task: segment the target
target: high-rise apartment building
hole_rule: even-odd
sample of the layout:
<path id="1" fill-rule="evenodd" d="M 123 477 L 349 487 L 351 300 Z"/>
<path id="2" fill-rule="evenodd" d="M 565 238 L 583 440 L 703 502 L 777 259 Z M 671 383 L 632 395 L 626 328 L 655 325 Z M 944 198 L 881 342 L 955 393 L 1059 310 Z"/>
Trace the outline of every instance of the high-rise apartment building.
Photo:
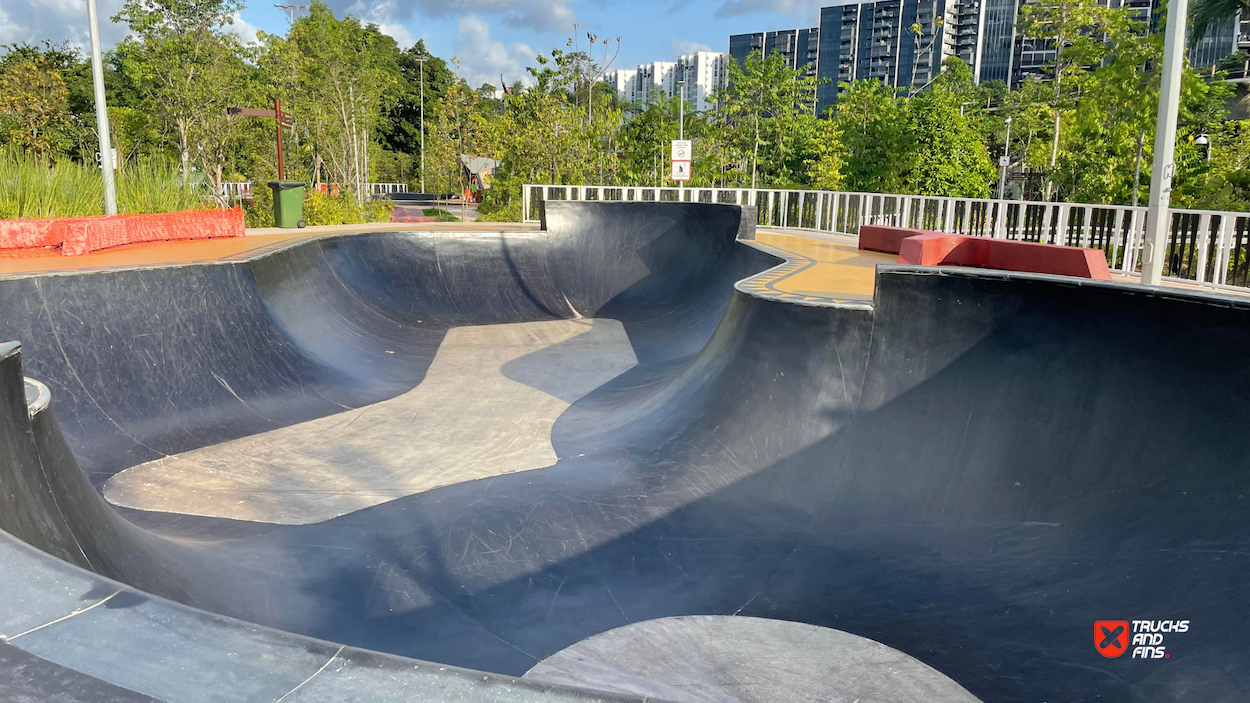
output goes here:
<path id="1" fill-rule="evenodd" d="M 1044 77 L 1056 54 L 1050 42 L 1024 36 L 1019 30 L 1020 9 L 1026 0 L 846 0 L 821 8 L 818 28 L 730 36 L 730 57 L 741 62 L 753 50 L 782 53 L 792 68 L 814 66 L 816 77 L 829 80 L 817 88 L 817 114 L 822 114 L 836 102 L 840 83 L 867 79 L 876 80 L 899 90 L 918 89 L 932 81 L 947 57 L 958 57 L 971 67 L 975 82 L 998 80 L 1015 87 L 1028 77 Z M 1188 54 L 1195 67 L 1207 68 L 1235 51 L 1250 49 L 1250 12 L 1244 21 L 1239 17 L 1213 27 Z M 1115 8 L 1129 8 L 1138 20 L 1151 27 L 1159 9 L 1159 0 L 1099 0 Z"/>
<path id="2" fill-rule="evenodd" d="M 808 75 L 815 75 L 819 48 L 820 28 L 812 28 L 784 30 L 729 36 L 729 56 L 740 64 L 753 52 L 760 52 L 764 57 L 780 53 L 785 59 L 786 65 L 792 69 L 804 69 Z"/>
<path id="3" fill-rule="evenodd" d="M 685 99 L 693 112 L 701 112 L 715 108 L 715 91 L 725 86 L 728 75 L 728 54 L 702 51 L 688 55 L 684 55 L 674 62 L 658 61 L 628 69 L 620 69 L 606 73 L 603 80 L 614 86 L 620 98 L 633 104 L 650 100 L 653 90 L 658 89 L 667 97 L 675 97 L 681 92 L 680 81 L 685 81 Z"/>
<path id="4" fill-rule="evenodd" d="M 879 0 L 875 2 L 851 2 L 821 8 L 817 77 L 830 79 L 817 88 L 817 113 L 822 114 L 836 102 L 840 83 L 858 80 L 876 80 L 895 88 L 926 85 L 935 75 L 946 57 L 963 54 L 966 60 L 974 58 L 976 51 L 972 38 L 958 31 L 963 22 L 960 14 L 969 11 L 952 0 Z"/>

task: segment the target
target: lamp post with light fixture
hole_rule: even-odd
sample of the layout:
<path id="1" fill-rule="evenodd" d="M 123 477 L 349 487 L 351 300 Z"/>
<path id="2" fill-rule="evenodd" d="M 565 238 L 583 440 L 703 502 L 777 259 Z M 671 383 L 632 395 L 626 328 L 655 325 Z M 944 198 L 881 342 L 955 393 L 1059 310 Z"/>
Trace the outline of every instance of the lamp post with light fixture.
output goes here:
<path id="1" fill-rule="evenodd" d="M 1211 161 L 1212 151 L 1209 135 L 1206 133 L 1201 133 L 1195 140 L 1195 144 L 1203 147 L 1206 152 L 1206 159 L 1208 163 Z"/>
<path id="2" fill-rule="evenodd" d="M 679 140 L 684 140 L 684 93 L 685 81 L 684 78 L 677 81 L 679 92 Z M 684 181 L 679 181 L 679 190 L 684 190 Z M 693 153 L 690 154 L 692 163 Z"/>
<path id="3" fill-rule="evenodd" d="M 100 156 L 100 164 L 104 187 L 105 215 L 117 215 L 117 202 L 115 190 L 113 154 L 110 142 L 109 125 L 105 92 L 100 33 L 98 23 L 97 0 L 87 0 L 91 54 L 91 62 Z"/>

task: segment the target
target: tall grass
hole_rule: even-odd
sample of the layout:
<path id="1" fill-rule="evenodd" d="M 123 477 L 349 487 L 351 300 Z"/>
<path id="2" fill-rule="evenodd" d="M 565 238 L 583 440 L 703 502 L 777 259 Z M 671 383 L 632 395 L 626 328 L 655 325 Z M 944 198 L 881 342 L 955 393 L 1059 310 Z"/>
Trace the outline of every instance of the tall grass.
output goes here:
<path id="1" fill-rule="evenodd" d="M 99 168 L 65 160 L 50 162 L 30 157 L 13 145 L 0 149 L 0 219 L 23 218 L 75 217 L 103 214 L 104 193 L 102 177 Z M 148 213 L 169 212 L 206 207 L 205 191 L 194 182 L 184 183 L 176 167 L 166 160 L 147 159 L 130 164 L 116 172 L 116 190 L 119 213 Z"/>

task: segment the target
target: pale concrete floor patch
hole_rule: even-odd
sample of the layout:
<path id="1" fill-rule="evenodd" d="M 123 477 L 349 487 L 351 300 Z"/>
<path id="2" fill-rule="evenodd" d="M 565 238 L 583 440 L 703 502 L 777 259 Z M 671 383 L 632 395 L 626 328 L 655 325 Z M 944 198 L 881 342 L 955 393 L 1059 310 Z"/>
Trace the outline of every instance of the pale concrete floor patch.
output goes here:
<path id="1" fill-rule="evenodd" d="M 634 623 L 589 637 L 549 657 L 530 669 L 522 678 L 540 683 L 575 686 L 632 696 L 681 703 L 977 703 L 977 698 L 945 675 L 908 655 L 876 641 L 837 630 L 802 623 L 743 616 L 715 616 L 699 615 L 661 618 Z"/>
<path id="2" fill-rule="evenodd" d="M 550 441 L 553 424 L 572 402 L 638 364 L 622 324 L 615 320 L 581 319 L 455 328 L 448 331 L 422 383 L 412 391 L 383 402 L 150 462 L 121 471 L 106 483 L 103 494 L 112 504 L 138 509 L 283 524 L 306 524 L 322 521 L 408 495 L 456 483 L 550 466 L 558 460 Z"/>

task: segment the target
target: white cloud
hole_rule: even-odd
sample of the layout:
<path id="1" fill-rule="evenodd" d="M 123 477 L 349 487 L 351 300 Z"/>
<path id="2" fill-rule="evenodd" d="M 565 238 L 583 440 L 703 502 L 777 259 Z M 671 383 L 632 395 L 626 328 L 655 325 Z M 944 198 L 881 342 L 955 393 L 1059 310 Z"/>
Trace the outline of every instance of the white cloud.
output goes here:
<path id="1" fill-rule="evenodd" d="M 840 3 L 827 0 L 725 0 L 715 12 L 716 16 L 724 17 L 755 13 L 777 13 L 798 16 L 800 26 L 817 26 L 819 19 L 819 11 L 821 7 Z"/>
<path id="2" fill-rule="evenodd" d="M 700 51 L 716 51 L 707 45 L 697 42 L 690 41 L 677 38 L 673 38 L 670 46 L 670 50 L 674 58 L 684 55 L 693 54 Z"/>
<path id="3" fill-rule="evenodd" d="M 570 5 L 575 0 L 416 0 L 412 2 L 400 2 L 396 0 L 331 0 L 329 4 L 335 9 L 378 24 L 403 24 L 414 18 L 414 9 L 424 16 L 434 18 L 491 15 L 500 17 L 504 23 L 514 27 L 534 29 L 541 31 L 570 31 L 576 19 Z"/>
<path id="4" fill-rule="evenodd" d="M 460 62 L 459 74 L 474 89 L 485 83 L 499 85 L 501 74 L 508 86 L 518 79 L 529 83 L 529 76 L 525 69 L 526 65 L 534 59 L 536 53 L 527 44 L 517 43 L 507 46 L 490 38 L 489 26 L 475 15 L 465 15 L 458 20 L 460 35 L 455 43 L 456 55 Z"/>
<path id="5" fill-rule="evenodd" d="M 25 43 L 36 44 L 47 39 L 57 43 L 68 39 L 71 44 L 81 47 L 89 46 L 86 3 L 79 0 L 3 0 L 3 5 L 0 9 L 0 44 Z M 98 0 L 98 15 L 103 46 L 107 48 L 121 40 L 127 34 L 127 27 L 123 24 L 113 24 L 109 18 L 120 10 L 124 0 Z"/>
<path id="6" fill-rule="evenodd" d="M 405 49 L 416 44 L 416 40 L 408 28 L 401 24 L 388 24 L 384 23 L 378 25 L 380 31 L 385 34 L 394 38 L 401 49 Z"/>
<path id="7" fill-rule="evenodd" d="M 228 30 L 235 35 L 239 40 L 245 44 L 252 44 L 258 42 L 257 29 L 255 26 L 243 19 L 237 12 L 232 19 Z"/>

